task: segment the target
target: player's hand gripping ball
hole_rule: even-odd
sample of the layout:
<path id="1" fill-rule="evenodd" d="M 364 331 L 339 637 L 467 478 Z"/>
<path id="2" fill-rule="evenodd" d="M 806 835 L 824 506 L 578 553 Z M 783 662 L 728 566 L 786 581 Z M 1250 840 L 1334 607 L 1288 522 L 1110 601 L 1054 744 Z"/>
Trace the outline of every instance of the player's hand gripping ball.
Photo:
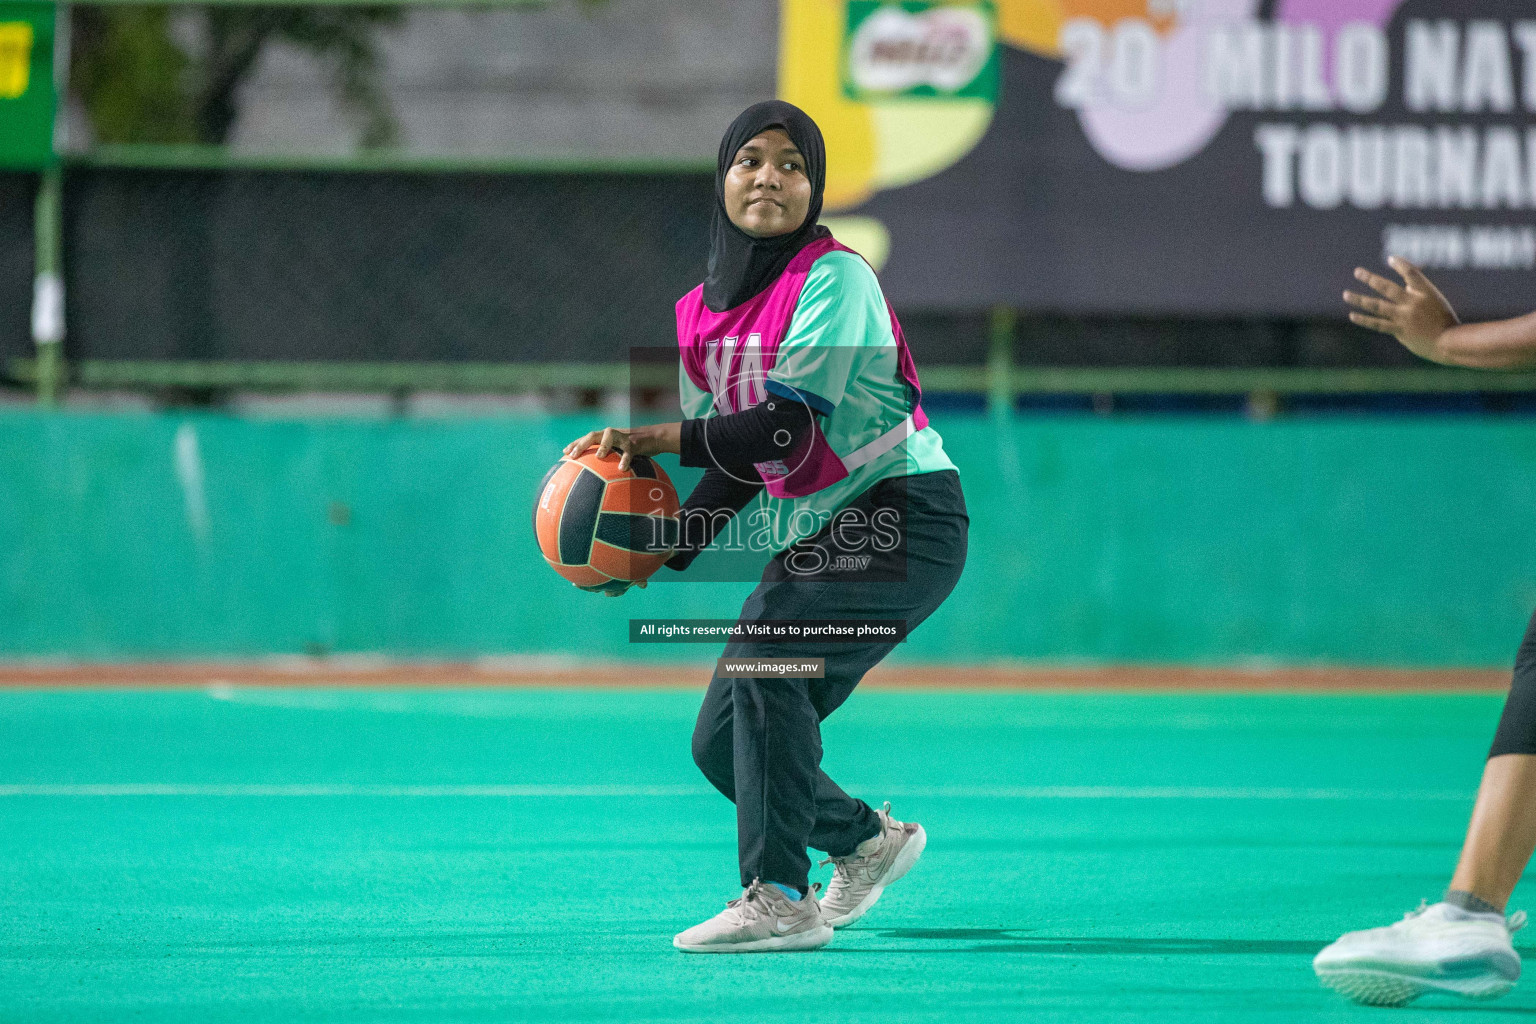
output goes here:
<path id="1" fill-rule="evenodd" d="M 576 455 L 564 457 L 542 478 L 534 511 L 534 529 L 541 553 L 554 570 L 581 589 L 615 596 L 650 578 L 673 553 L 678 543 L 678 496 L 665 471 L 650 458 L 633 455 L 628 469 L 619 470 L 620 452 L 612 451 L 599 460 L 595 445 Z"/>

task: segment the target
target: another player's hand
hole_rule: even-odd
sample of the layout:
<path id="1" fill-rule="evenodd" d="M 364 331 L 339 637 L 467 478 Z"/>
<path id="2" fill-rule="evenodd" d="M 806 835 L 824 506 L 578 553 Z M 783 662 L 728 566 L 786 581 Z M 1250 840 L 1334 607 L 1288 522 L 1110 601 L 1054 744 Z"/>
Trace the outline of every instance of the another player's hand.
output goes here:
<path id="1" fill-rule="evenodd" d="M 1374 296 L 1347 291 L 1343 293 L 1344 300 L 1356 309 L 1349 314 L 1351 321 L 1361 326 L 1392 335 L 1418 356 L 1437 361 L 1437 344 L 1444 332 L 1460 323 L 1449 302 L 1434 284 L 1415 266 L 1404 258 L 1393 256 L 1388 263 L 1403 277 L 1403 286 L 1363 268 L 1355 268 L 1354 277 L 1378 293 Z"/>
<path id="2" fill-rule="evenodd" d="M 619 470 L 628 470 L 634 456 L 649 456 L 679 452 L 679 422 L 626 429 L 610 427 L 588 433 L 567 445 L 562 452 L 564 457 L 573 458 L 595 445 L 598 449 L 596 455 L 600 460 L 615 451 L 620 453 Z"/>

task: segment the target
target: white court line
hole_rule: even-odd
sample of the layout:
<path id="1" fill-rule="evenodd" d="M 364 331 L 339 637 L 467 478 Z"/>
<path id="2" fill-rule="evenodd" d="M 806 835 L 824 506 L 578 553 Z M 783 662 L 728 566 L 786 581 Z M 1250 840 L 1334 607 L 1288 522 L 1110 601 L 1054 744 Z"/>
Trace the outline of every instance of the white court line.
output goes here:
<path id="1" fill-rule="evenodd" d="M 1476 794 L 1450 791 L 1378 790 L 1323 788 L 1299 788 L 1145 787 L 1059 786 L 1050 787 L 918 787 L 886 792 L 889 796 L 972 798 L 1023 799 L 1255 800 L 1352 801 L 1472 801 Z"/>
<path id="2" fill-rule="evenodd" d="M 417 785 L 109 783 L 101 784 L 0 784 L 0 797 L 259 797 L 482 798 L 535 797 L 668 798 L 716 795 L 714 790 L 696 786 L 578 785 Z M 1024 787 L 851 787 L 893 798 L 1015 799 L 1032 800 L 1215 800 L 1470 802 L 1474 794 L 1452 791 L 1297 788 L 1126 787 L 1088 786 Z"/>
<path id="3" fill-rule="evenodd" d="M 340 784 L 131 784 L 38 784 L 0 785 L 0 796 L 118 797 L 127 796 L 182 797 L 354 797 L 618 797 L 647 798 L 693 796 L 715 791 L 694 786 L 572 785 L 362 785 Z"/>

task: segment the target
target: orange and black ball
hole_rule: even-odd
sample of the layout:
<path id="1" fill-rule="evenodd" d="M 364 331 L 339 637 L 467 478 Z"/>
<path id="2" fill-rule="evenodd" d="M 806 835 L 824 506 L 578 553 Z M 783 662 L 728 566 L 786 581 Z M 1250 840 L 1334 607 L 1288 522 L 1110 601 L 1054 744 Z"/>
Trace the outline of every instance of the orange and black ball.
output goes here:
<path id="1" fill-rule="evenodd" d="M 635 456 L 628 470 L 619 471 L 620 453 L 612 452 L 600 461 L 593 446 L 574 458 L 562 458 L 541 480 L 534 510 L 534 529 L 542 555 L 556 571 L 582 589 L 597 591 L 622 591 L 632 582 L 647 580 L 671 556 L 678 542 L 678 496 L 665 471 L 650 458 Z"/>

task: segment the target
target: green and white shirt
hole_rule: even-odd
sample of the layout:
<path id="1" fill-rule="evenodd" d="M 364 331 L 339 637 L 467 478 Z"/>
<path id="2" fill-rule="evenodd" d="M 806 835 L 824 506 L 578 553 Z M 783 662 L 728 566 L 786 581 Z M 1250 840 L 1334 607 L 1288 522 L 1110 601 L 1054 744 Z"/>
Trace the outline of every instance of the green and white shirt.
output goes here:
<path id="1" fill-rule="evenodd" d="M 823 415 L 819 426 L 832 449 L 841 456 L 855 451 L 901 424 L 912 410 L 909 386 L 899 369 L 899 353 L 887 305 L 874 272 L 858 254 L 836 249 L 817 258 L 806 275 L 791 322 L 779 344 L 773 367 L 766 372 L 765 390 L 802 400 Z M 817 532 L 836 513 L 877 482 L 887 478 L 955 469 L 931 423 L 833 484 L 799 498 L 775 498 L 765 492 L 742 513 L 748 545 L 776 553 Z M 718 415 L 714 396 L 696 384 L 684 369 L 680 374 L 681 407 L 688 419 Z"/>

